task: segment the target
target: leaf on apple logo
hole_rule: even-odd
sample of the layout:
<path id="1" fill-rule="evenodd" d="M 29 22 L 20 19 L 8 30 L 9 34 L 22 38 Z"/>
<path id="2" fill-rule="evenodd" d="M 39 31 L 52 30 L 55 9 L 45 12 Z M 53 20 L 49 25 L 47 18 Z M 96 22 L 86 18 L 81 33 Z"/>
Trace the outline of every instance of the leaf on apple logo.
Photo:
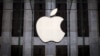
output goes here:
<path id="1" fill-rule="evenodd" d="M 58 9 L 56 8 L 52 10 L 50 14 L 50 16 L 52 16 L 56 14 Z"/>

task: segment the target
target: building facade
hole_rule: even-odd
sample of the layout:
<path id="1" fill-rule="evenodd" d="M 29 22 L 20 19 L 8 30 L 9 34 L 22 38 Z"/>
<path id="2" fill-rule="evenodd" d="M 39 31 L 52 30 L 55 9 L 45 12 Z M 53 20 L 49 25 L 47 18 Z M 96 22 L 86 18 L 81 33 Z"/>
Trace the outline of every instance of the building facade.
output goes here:
<path id="1" fill-rule="evenodd" d="M 100 1 L 98 0 L 0 0 L 0 56 L 100 56 L 100 15 L 99 17 L 100 11 L 99 12 L 100 7 Z M 63 23 L 61 25 L 62 30 L 66 33 L 62 41 L 58 42 L 59 43 L 51 42 L 45 43 L 41 41 L 37 34 L 36 29 L 36 23 L 39 18 L 43 16 L 48 16 L 49 18 L 50 13 L 54 8 L 58 8 L 58 11 L 56 15 L 59 16 L 63 17 L 64 19 Z"/>

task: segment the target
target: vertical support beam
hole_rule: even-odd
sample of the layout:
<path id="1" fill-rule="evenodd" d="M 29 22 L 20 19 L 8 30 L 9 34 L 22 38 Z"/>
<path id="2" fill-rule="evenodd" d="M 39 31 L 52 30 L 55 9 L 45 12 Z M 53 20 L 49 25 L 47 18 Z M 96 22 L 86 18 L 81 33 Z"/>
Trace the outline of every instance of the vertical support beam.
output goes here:
<path id="1" fill-rule="evenodd" d="M 98 18 L 97 11 L 97 1 L 95 0 L 88 0 L 88 10 L 89 24 L 89 33 L 90 37 L 89 38 L 90 42 L 89 40 L 90 44 L 90 56 L 100 56 L 99 53 L 99 45 L 98 47 L 99 43 L 98 45 L 99 41 L 98 43 L 99 38 L 98 35 L 99 37 L 98 33 L 97 22 L 98 22 L 97 19 Z M 94 51 L 94 49 L 95 49 L 95 50 Z"/>
<path id="2" fill-rule="evenodd" d="M 11 0 L 4 0 L 4 4 L 3 13 L 3 23 L 2 27 L 3 25 L 2 30 L 2 35 L 1 40 L 2 38 L 1 48 L 2 56 L 11 56 L 10 53 L 11 55 L 10 51 L 11 53 L 11 31 L 12 23 L 11 25 L 12 21 L 12 15 L 13 5 L 13 1 Z"/>
<path id="3" fill-rule="evenodd" d="M 31 38 L 32 36 L 31 40 L 32 38 L 31 43 L 32 41 L 31 46 L 31 56 L 33 56 L 34 52 L 34 48 L 35 42 L 34 44 L 35 40 L 33 40 L 37 37 L 34 37 L 34 8 L 35 0 L 31 0 L 31 5 L 32 17 L 32 26 L 31 24 L 32 28 L 31 26 L 32 29 L 31 35 L 32 34 Z"/>
<path id="4" fill-rule="evenodd" d="M 45 56 L 56 56 L 55 53 L 56 52 L 55 47 L 55 43 L 54 42 L 50 42 L 46 44 L 45 51 Z M 49 16 L 52 9 L 53 10 L 55 7 L 55 0 L 46 0 L 46 16 Z M 51 51 L 51 49 L 52 49 L 52 50 Z"/>
<path id="5" fill-rule="evenodd" d="M 52 0 L 51 4 L 52 3 L 51 7 L 52 5 L 52 9 L 53 9 L 57 8 L 55 6 L 56 0 Z"/>
<path id="6" fill-rule="evenodd" d="M 70 35 L 68 36 L 69 37 L 69 44 L 68 45 L 69 45 L 69 56 L 77 56 L 78 53 L 78 50 L 77 50 L 77 6 L 76 6 L 77 3 L 76 3 L 76 0 L 74 0 L 72 1 L 72 6 L 71 6 L 71 1 L 66 2 L 69 4 L 67 5 L 68 6 L 67 8 L 68 8 L 68 11 L 67 11 L 68 15 L 67 17 L 69 22 L 68 22 L 68 25 L 70 25 L 70 26 L 68 26 L 69 29 L 68 30 Z M 70 11 L 70 15 L 69 15 L 69 11 Z M 72 7 L 70 8 L 70 6 Z M 69 16 L 71 17 L 69 18 Z M 70 10 L 70 9 L 72 9 Z"/>
<path id="7" fill-rule="evenodd" d="M 0 56 L 1 56 L 1 44 L 0 46 Z"/>
<path id="8" fill-rule="evenodd" d="M 24 41 L 23 44 L 24 42 L 23 47 L 23 56 L 32 56 L 32 13 L 30 4 L 30 0 L 25 0 L 25 2 L 24 7 L 25 5 L 24 10 L 24 38 L 23 36 Z"/>
<path id="9" fill-rule="evenodd" d="M 45 56 L 56 56 L 56 54 L 55 43 L 54 42 L 50 42 L 46 44 L 45 51 Z"/>
<path id="10" fill-rule="evenodd" d="M 70 0 L 67 0 L 67 40 L 66 38 L 68 45 L 67 43 L 68 49 L 68 56 L 70 56 L 70 34 L 69 36 L 70 32 L 70 21 L 69 17 L 70 17 L 69 13 L 70 5 L 69 7 L 70 3 L 71 5 Z"/>

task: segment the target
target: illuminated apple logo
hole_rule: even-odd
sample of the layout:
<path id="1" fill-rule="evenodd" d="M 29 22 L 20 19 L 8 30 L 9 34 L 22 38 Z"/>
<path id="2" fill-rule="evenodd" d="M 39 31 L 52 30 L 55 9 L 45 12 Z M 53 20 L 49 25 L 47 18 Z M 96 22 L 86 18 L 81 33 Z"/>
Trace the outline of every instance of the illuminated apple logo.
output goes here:
<path id="1" fill-rule="evenodd" d="M 50 41 L 58 42 L 61 41 L 63 38 L 64 37 L 65 33 L 62 31 L 62 29 L 61 29 L 61 24 L 63 20 L 63 18 L 59 16 L 53 16 L 53 15 L 55 15 L 57 11 L 57 8 L 53 10 L 52 10 L 52 12 L 50 13 L 50 17 L 45 16 L 38 19 L 37 23 L 36 23 L 36 31 L 37 31 L 37 33 L 39 35 L 40 38 L 43 42 L 49 42 Z M 52 16 L 52 17 L 51 17 Z"/>

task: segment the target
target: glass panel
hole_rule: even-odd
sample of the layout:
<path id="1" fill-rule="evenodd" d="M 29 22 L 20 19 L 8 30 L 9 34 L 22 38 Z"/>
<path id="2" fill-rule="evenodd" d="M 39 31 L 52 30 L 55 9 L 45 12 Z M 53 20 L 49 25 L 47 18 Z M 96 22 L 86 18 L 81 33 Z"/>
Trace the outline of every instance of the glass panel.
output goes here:
<path id="1" fill-rule="evenodd" d="M 23 54 L 22 55 L 23 51 L 23 46 L 19 45 L 21 46 L 16 45 L 12 45 L 11 48 L 11 56 L 22 56 Z"/>
<path id="2" fill-rule="evenodd" d="M 56 16 L 59 16 L 64 18 L 64 20 L 61 25 L 62 30 L 66 33 L 65 36 L 67 36 L 67 0 L 62 0 L 64 1 L 58 0 L 56 0 L 56 8 L 58 8 L 58 12 L 57 12 Z"/>
<path id="3" fill-rule="evenodd" d="M 88 5 L 87 0 L 76 0 L 78 1 L 77 6 L 77 20 L 78 32 L 78 36 L 81 37 L 88 37 L 89 35 L 89 27 L 88 23 L 89 25 L 88 20 Z"/>
<path id="4" fill-rule="evenodd" d="M 60 45 L 56 46 L 56 56 L 67 56 L 68 52 L 67 54 L 67 46 L 63 45 Z"/>
<path id="5" fill-rule="evenodd" d="M 33 49 L 34 49 L 33 51 L 33 53 L 34 51 L 33 56 L 45 56 L 45 46 L 41 45 L 36 46 L 36 44 Z"/>
<path id="6" fill-rule="evenodd" d="M 99 31 L 99 37 L 100 35 L 100 0 L 98 0 L 98 31 L 99 29 L 98 33 Z"/>
<path id="7" fill-rule="evenodd" d="M 1 37 L 2 27 L 2 22 L 3 10 L 3 0 L 0 0 L 0 35 Z"/>
<path id="8" fill-rule="evenodd" d="M 23 20 L 24 14 L 24 3 L 21 2 L 22 0 L 19 2 L 20 1 L 16 2 L 14 2 L 18 0 L 14 0 L 13 7 L 13 14 L 12 27 L 12 36 L 23 36 L 23 22 L 24 18 Z"/>
<path id="9" fill-rule="evenodd" d="M 78 47 L 78 56 L 90 56 L 90 50 L 88 45 L 83 46 L 81 45 L 79 46 Z"/>
<path id="10" fill-rule="evenodd" d="M 43 16 L 45 16 L 45 0 L 35 0 L 34 9 L 34 24 L 33 28 L 34 26 L 34 32 L 33 34 L 36 38 L 38 36 L 36 30 L 36 23 L 39 18 Z M 41 2 L 41 3 L 40 4 L 40 2 Z"/>

